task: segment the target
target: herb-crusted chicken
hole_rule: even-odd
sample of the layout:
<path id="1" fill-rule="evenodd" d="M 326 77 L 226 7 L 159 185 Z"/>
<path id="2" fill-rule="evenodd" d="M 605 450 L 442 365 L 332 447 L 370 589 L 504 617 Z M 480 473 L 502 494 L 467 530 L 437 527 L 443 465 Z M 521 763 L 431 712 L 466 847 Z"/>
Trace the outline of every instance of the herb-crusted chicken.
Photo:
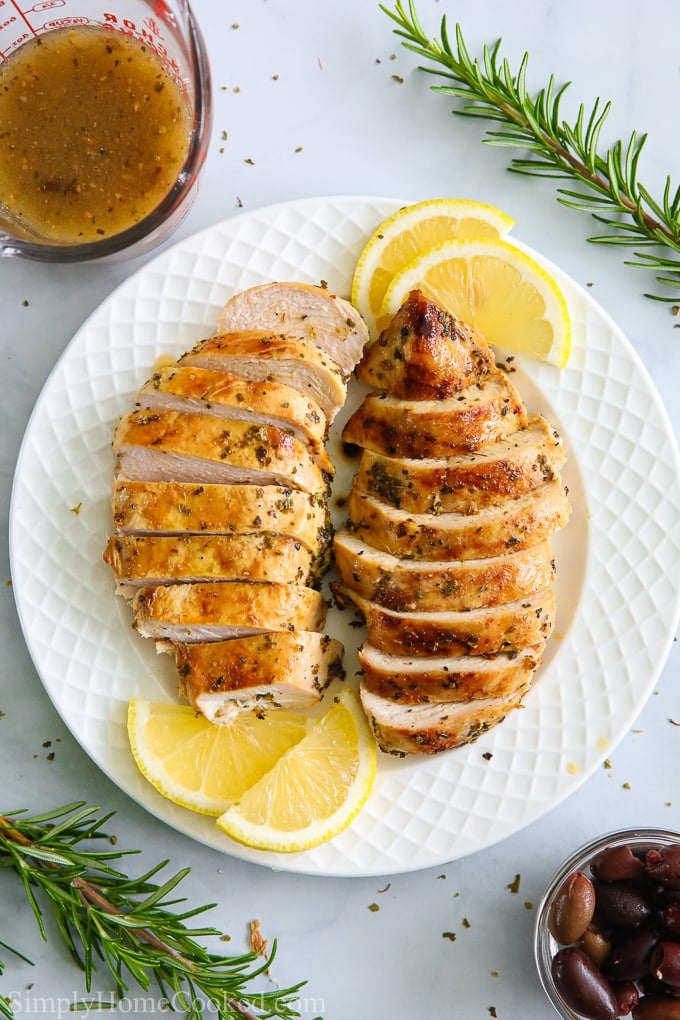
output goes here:
<path id="1" fill-rule="evenodd" d="M 567 524 L 571 508 L 559 472 L 565 457 L 559 435 L 541 415 L 529 416 L 517 390 L 499 368 L 485 339 L 416 291 L 412 293 L 389 325 L 365 353 L 356 373 L 360 380 L 378 389 L 368 394 L 342 430 L 345 442 L 364 449 L 348 502 L 349 520 L 334 538 L 335 563 L 341 584 L 332 586 L 338 606 L 353 605 L 367 625 L 368 640 L 359 651 L 362 703 L 380 746 L 387 752 L 429 754 L 470 743 L 520 705 L 530 687 L 555 620 L 554 561 L 549 539 Z"/>
<path id="2" fill-rule="evenodd" d="M 341 643 L 323 634 L 328 606 L 318 589 L 329 560 L 332 532 L 328 502 L 333 465 L 325 447 L 329 425 L 346 398 L 346 380 L 361 355 L 368 331 L 350 304 L 320 289 L 301 284 L 271 284 L 233 296 L 220 314 L 219 334 L 200 341 L 176 362 L 159 367 L 137 393 L 136 406 L 117 426 L 112 444 L 116 462 L 112 499 L 113 530 L 103 556 L 116 578 L 117 591 L 130 600 L 133 628 L 175 658 L 180 694 L 214 723 L 227 724 L 240 710 L 308 706 L 321 698 L 330 681 L 343 676 Z"/>

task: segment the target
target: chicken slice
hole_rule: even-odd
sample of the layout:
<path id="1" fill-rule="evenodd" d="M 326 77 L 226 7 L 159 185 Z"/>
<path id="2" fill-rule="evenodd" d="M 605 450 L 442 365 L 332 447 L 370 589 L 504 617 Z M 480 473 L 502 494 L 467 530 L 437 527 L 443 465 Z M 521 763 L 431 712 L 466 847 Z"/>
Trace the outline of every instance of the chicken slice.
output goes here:
<path id="1" fill-rule="evenodd" d="M 432 754 L 473 742 L 487 730 L 503 721 L 508 712 L 520 706 L 523 696 L 529 688 L 528 682 L 525 687 L 521 687 L 503 696 L 460 702 L 436 702 L 413 705 L 407 705 L 384 698 L 365 689 L 361 688 L 361 701 L 381 750 L 400 755 L 409 754 Z"/>
<path id="2" fill-rule="evenodd" d="M 210 643 L 175 644 L 173 648 L 179 677 L 179 693 L 212 722 L 228 722 L 239 710 L 263 707 L 280 707 L 290 710 L 305 709 L 315 704 L 333 679 L 343 677 L 343 648 L 340 642 L 320 633 L 304 631 L 259 634 Z"/>
<path id="3" fill-rule="evenodd" d="M 487 377 L 485 383 L 477 383 L 461 391 L 457 396 L 439 400 L 406 400 L 386 394 L 370 393 L 345 425 L 342 435 L 344 441 L 391 457 L 422 458 L 447 457 L 465 450 L 475 450 L 484 443 L 492 443 L 527 424 L 527 415 L 520 396 L 504 375 L 498 373 Z"/>
<path id="4" fill-rule="evenodd" d="M 172 365 L 155 372 L 139 391 L 136 398 L 136 406 L 141 409 L 200 413 L 258 424 L 270 425 L 291 432 L 300 442 L 308 444 L 321 468 L 330 475 L 335 471 L 323 445 L 327 428 L 327 420 L 321 408 L 311 398 L 284 384 L 245 380 L 233 375 L 190 366 Z"/>
<path id="5" fill-rule="evenodd" d="M 319 592 L 306 587 L 283 583 L 246 581 L 221 581 L 139 588 L 133 599 L 133 627 L 143 636 L 158 640 L 187 642 L 223 640 L 271 631 L 321 630 L 325 623 L 327 608 L 323 597 Z"/>
<path id="6" fill-rule="evenodd" d="M 497 371 L 493 353 L 486 340 L 470 326 L 454 318 L 427 298 L 418 290 L 411 292 L 399 311 L 376 341 L 367 348 L 356 370 L 357 378 L 367 384 L 402 398 L 435 400 L 450 397 L 473 382 Z"/>
<path id="7" fill-rule="evenodd" d="M 556 603 L 554 591 L 548 588 L 512 602 L 466 611 L 396 612 L 362 597 L 345 586 L 332 584 L 331 588 L 341 609 L 351 603 L 363 617 L 368 633 L 368 643 L 376 649 L 393 656 L 481 656 L 504 652 L 511 652 L 547 641 L 553 629 Z"/>
<path id="8" fill-rule="evenodd" d="M 390 655 L 366 643 L 358 652 L 363 674 L 361 684 L 363 690 L 377 696 L 405 705 L 452 702 L 468 702 L 490 698 L 505 697 L 519 691 L 526 690 L 539 663 L 543 645 L 521 649 L 518 653 L 489 656 L 466 655 L 452 658 L 447 656 L 427 657 L 422 656 L 410 657 Z"/>
<path id="9" fill-rule="evenodd" d="M 333 546 L 335 566 L 342 583 L 363 598 L 397 612 L 460 612 L 515 601 L 550 586 L 554 580 L 555 568 L 552 551 L 548 541 L 521 551 L 487 559 L 458 561 L 432 561 L 401 559 L 370 547 L 343 529 L 335 534 Z"/>
<path id="10" fill-rule="evenodd" d="M 306 585 L 314 582 L 314 558 L 310 550 L 294 538 L 263 532 L 244 535 L 131 535 L 110 537 L 103 558 L 113 570 L 117 580 L 117 593 L 130 597 L 140 586 L 188 582 L 238 579 L 242 580 L 269 581 Z"/>
<path id="11" fill-rule="evenodd" d="M 557 478 L 518 498 L 468 514 L 457 512 L 438 514 L 412 514 L 361 492 L 355 484 L 348 500 L 349 522 L 347 527 L 356 537 L 375 548 L 399 557 L 423 560 L 466 560 L 500 556 L 511 550 L 518 551 L 543 542 L 569 522 L 570 506 L 563 483 Z"/>
<path id="12" fill-rule="evenodd" d="M 260 330 L 219 334 L 204 340 L 179 359 L 179 364 L 224 372 L 249 380 L 263 382 L 274 381 L 284 384 L 313 399 L 321 408 L 327 420 L 331 422 L 346 400 L 346 385 L 341 371 L 331 359 L 316 347 L 302 339 Z"/>
<path id="13" fill-rule="evenodd" d="M 201 414 L 184 414 L 172 411 L 140 411 L 131 412 L 121 421 L 114 436 L 113 449 L 118 458 L 117 475 L 131 480 L 274 485 L 288 485 L 311 494 L 322 493 L 328 489 L 328 478 L 316 462 L 308 447 L 286 431 L 266 425 L 255 425 L 241 421 L 232 421 Z"/>
<path id="14" fill-rule="evenodd" d="M 446 458 L 409 459 L 388 457 L 369 450 L 363 452 L 357 476 L 357 484 L 362 490 L 404 510 L 418 513 L 471 512 L 507 499 L 514 499 L 557 477 L 565 459 L 563 446 L 559 435 L 541 415 L 529 417 L 527 425 L 495 442 L 486 444 L 473 452 L 465 452 Z"/>
<path id="15" fill-rule="evenodd" d="M 333 359 L 345 376 L 350 375 L 359 360 L 368 339 L 368 331 L 360 315 L 352 305 L 321 287 L 292 282 L 275 282 L 250 288 L 235 295 L 225 305 L 218 316 L 218 329 L 222 332 L 253 329 L 267 329 L 300 338 L 317 347 Z"/>
<path id="16" fill-rule="evenodd" d="M 292 538 L 300 542 L 316 556 L 322 553 L 330 543 L 332 533 L 327 505 L 324 500 L 295 489 L 277 486 L 199 484 L 188 482 L 153 482 L 117 480 L 113 485 L 112 504 L 114 526 L 119 534 L 153 533 L 163 535 L 183 534 L 226 535 L 243 535 L 263 530 Z"/>

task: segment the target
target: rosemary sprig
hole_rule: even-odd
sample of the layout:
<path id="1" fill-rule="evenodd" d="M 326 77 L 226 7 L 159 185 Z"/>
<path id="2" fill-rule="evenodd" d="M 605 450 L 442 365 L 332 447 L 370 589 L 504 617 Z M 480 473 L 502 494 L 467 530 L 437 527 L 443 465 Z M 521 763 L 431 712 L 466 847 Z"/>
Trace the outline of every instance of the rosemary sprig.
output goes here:
<path id="1" fill-rule="evenodd" d="M 529 55 L 525 53 L 516 75 L 506 59 L 500 56 L 501 39 L 483 49 L 482 61 L 470 57 L 459 24 L 455 29 L 455 48 L 450 42 L 445 15 L 441 20 L 440 39 L 430 39 L 425 33 L 418 18 L 414 0 L 408 0 L 408 12 L 402 0 L 397 0 L 394 10 L 379 6 L 398 26 L 395 30 L 405 48 L 440 66 L 420 68 L 453 83 L 433 86 L 432 90 L 462 99 L 462 106 L 454 113 L 493 121 L 498 127 L 487 130 L 486 143 L 525 150 L 528 154 L 512 158 L 508 169 L 521 174 L 575 180 L 576 188 L 557 188 L 559 203 L 588 213 L 606 226 L 607 231 L 588 238 L 592 242 L 633 248 L 634 258 L 625 264 L 654 271 L 658 282 L 677 291 L 673 296 L 645 295 L 656 300 L 677 302 L 680 282 L 680 187 L 674 190 L 670 176 L 666 180 L 662 199 L 656 200 L 638 179 L 638 165 L 647 136 L 633 133 L 627 143 L 620 140 L 601 153 L 598 148 L 600 136 L 612 104 L 597 99 L 589 113 L 581 103 L 573 127 L 562 118 L 559 105 L 570 83 L 558 87 L 553 75 L 546 86 L 532 96 L 526 87 Z M 657 249 L 643 252 L 638 248 Z"/>
<path id="2" fill-rule="evenodd" d="M 261 1020 L 299 1017 L 294 1005 L 303 982 L 283 990 L 250 991 L 249 986 L 269 968 L 276 951 L 275 943 L 268 958 L 263 961 L 254 951 L 231 957 L 211 953 L 195 940 L 196 936 L 220 936 L 220 931 L 211 927 L 187 927 L 186 922 L 212 908 L 214 904 L 174 912 L 167 908 L 187 901 L 170 897 L 190 869 L 184 869 L 160 885 L 151 880 L 169 863 L 164 860 L 142 875 L 132 879 L 109 863 L 139 851 L 115 849 L 103 828 L 114 813 L 97 817 L 98 808 L 78 802 L 27 819 L 23 810 L 0 816 L 0 869 L 12 869 L 21 880 L 43 939 L 47 939 L 47 930 L 39 896 L 49 903 L 57 928 L 76 963 L 84 970 L 86 990 L 90 992 L 98 961 L 111 974 L 117 995 L 123 998 L 131 980 L 147 992 L 154 984 L 171 1006 L 193 1020 L 201 1020 L 206 1009 L 222 1020 Z M 0 1015 L 12 1017 L 11 1005 L 0 996 Z M 92 846 L 95 840 L 107 840 L 107 848 Z"/>

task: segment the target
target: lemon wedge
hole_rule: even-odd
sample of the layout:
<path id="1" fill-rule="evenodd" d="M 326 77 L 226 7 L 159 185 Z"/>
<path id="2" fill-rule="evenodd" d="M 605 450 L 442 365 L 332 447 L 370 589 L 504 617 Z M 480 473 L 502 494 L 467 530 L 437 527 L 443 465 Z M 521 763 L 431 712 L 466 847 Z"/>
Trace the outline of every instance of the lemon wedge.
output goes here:
<path id="1" fill-rule="evenodd" d="M 346 828 L 367 800 L 375 778 L 377 753 L 375 743 L 356 693 L 345 688 L 332 706 L 303 739 L 283 755 L 269 771 L 217 820 L 218 827 L 235 841 L 260 850 L 287 852 L 303 851 L 327 841 Z"/>
<path id="2" fill-rule="evenodd" d="M 372 335 L 376 335 L 376 323 L 387 288 L 396 274 L 417 256 L 449 240 L 497 237 L 506 235 L 515 223 L 512 218 L 493 206 L 465 199 L 441 198 L 416 203 L 402 208 L 381 223 L 372 234 L 359 256 L 352 283 L 351 300 L 366 322 Z"/>
<path id="3" fill-rule="evenodd" d="M 396 274 L 385 292 L 378 321 L 379 328 L 383 328 L 398 310 L 410 291 L 417 288 L 454 316 L 475 327 L 491 344 L 549 362 L 562 367 L 567 363 L 571 348 L 571 328 L 567 303 L 556 281 L 532 258 L 521 249 L 502 239 L 450 241 L 422 253 Z"/>
<path id="4" fill-rule="evenodd" d="M 278 709 L 261 716 L 249 711 L 241 712 L 228 723 L 218 725 L 211 723 L 189 706 L 133 699 L 128 708 L 128 732 L 133 756 L 141 772 L 158 791 L 171 801 L 200 813 L 217 816 L 269 771 L 281 755 L 305 736 L 309 724 L 305 718 Z"/>

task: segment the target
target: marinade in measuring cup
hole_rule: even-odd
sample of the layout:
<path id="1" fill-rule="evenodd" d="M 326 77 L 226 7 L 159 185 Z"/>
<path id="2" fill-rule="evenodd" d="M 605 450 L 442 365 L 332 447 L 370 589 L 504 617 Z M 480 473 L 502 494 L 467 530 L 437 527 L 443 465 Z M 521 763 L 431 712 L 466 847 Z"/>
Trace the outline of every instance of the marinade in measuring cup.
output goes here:
<path id="1" fill-rule="evenodd" d="M 75 244 L 101 240 L 129 228 L 154 211 L 173 186 L 185 160 L 191 133 L 191 110 L 182 88 L 152 49 L 133 36 L 93 26 L 61 28 L 29 41 L 0 65 L 0 201 L 15 220 L 32 233 L 63 244 Z"/>

